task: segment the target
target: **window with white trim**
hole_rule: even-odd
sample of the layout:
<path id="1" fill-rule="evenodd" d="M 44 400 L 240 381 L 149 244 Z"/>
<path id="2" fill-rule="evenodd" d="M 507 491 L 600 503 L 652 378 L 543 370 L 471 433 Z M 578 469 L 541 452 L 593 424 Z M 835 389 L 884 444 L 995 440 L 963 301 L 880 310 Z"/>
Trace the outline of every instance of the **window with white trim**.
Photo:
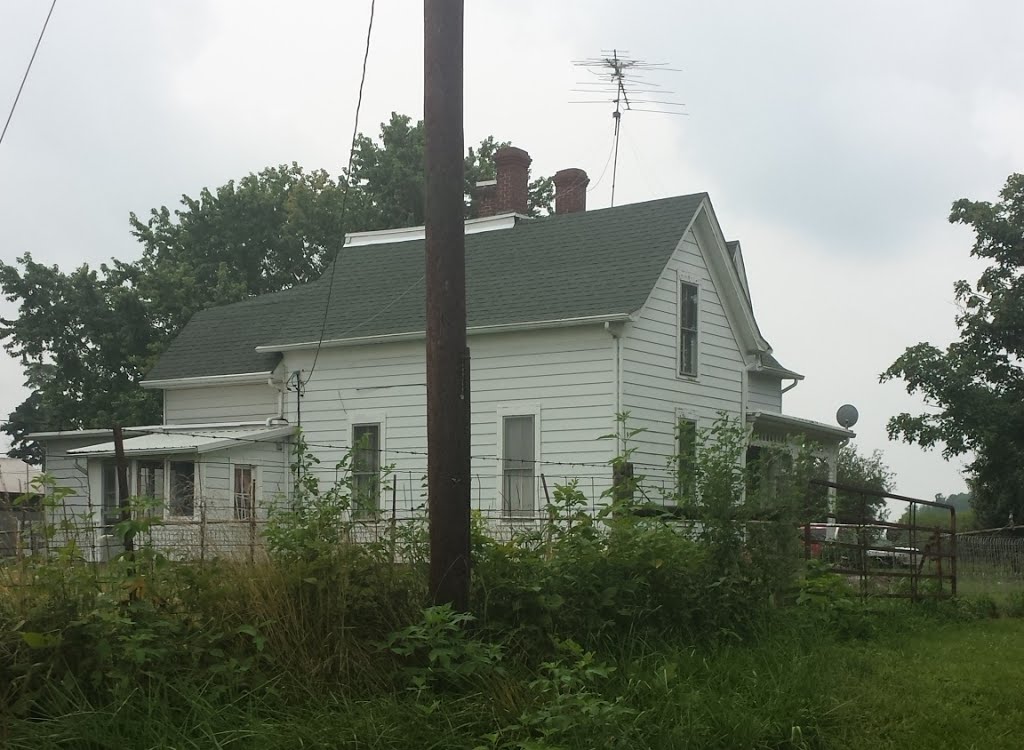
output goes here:
<path id="1" fill-rule="evenodd" d="M 510 415 L 502 417 L 502 500 L 504 513 L 513 516 L 528 516 L 534 514 L 536 507 L 536 415 L 529 415 Z"/>
<path id="2" fill-rule="evenodd" d="M 679 285 L 679 372 L 680 376 L 696 377 L 698 373 L 698 330 L 699 288 L 697 284 L 685 281 L 681 281 Z"/>
<path id="3" fill-rule="evenodd" d="M 256 467 L 248 464 L 235 464 L 233 468 L 233 482 L 234 516 L 236 520 L 248 520 L 254 518 L 255 510 L 256 480 Z"/>
<path id="4" fill-rule="evenodd" d="M 101 501 L 103 524 L 109 526 L 116 525 L 120 520 L 120 501 L 116 463 L 113 459 L 103 461 L 101 465 Z"/>
<path id="5" fill-rule="evenodd" d="M 163 515 L 165 488 L 165 464 L 163 460 L 138 460 L 136 464 L 136 500 L 139 515 L 145 517 L 158 518 Z"/>
<path id="6" fill-rule="evenodd" d="M 685 418 L 678 418 L 676 430 L 676 447 L 677 501 L 681 505 L 691 502 L 695 499 L 696 490 L 697 448 L 697 423 L 693 420 Z"/>
<path id="7" fill-rule="evenodd" d="M 169 480 L 168 507 L 170 517 L 193 517 L 195 510 L 195 463 L 191 461 L 170 461 L 168 466 Z"/>
<path id="8" fill-rule="evenodd" d="M 352 431 L 352 460 L 351 465 L 352 487 L 352 510 L 355 515 L 370 515 L 379 511 L 380 505 L 381 437 L 381 425 L 377 423 L 353 424 Z"/>

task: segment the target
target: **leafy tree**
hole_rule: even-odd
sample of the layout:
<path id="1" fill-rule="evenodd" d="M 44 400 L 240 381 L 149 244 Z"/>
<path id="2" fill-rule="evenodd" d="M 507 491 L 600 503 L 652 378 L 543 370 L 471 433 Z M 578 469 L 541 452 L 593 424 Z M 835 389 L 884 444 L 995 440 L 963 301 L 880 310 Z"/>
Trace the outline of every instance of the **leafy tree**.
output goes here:
<path id="1" fill-rule="evenodd" d="M 965 511 L 969 511 L 971 507 L 972 496 L 969 491 L 964 493 L 955 493 L 947 496 L 940 493 L 935 494 L 935 500 L 938 502 L 946 503 L 954 506 L 958 512 Z"/>
<path id="2" fill-rule="evenodd" d="M 414 123 L 408 116 L 392 113 L 390 121 L 381 125 L 379 142 L 362 135 L 357 139 L 351 175 L 354 184 L 363 189 L 368 203 L 364 229 L 371 230 L 402 226 L 416 226 L 424 224 L 425 174 L 424 158 L 425 148 L 423 121 Z M 472 193 L 477 181 L 493 179 L 496 175 L 493 159 L 496 150 L 511 144 L 488 136 L 475 148 L 468 148 L 464 166 L 466 217 L 473 217 Z M 532 180 L 529 185 L 529 206 L 531 215 L 538 216 L 550 211 L 553 200 L 553 184 L 551 178 L 543 177 Z"/>
<path id="3" fill-rule="evenodd" d="M 1024 518 L 1024 275 L 1024 174 L 1010 175 L 996 203 L 960 199 L 953 204 L 949 222 L 971 226 L 976 235 L 971 254 L 990 263 L 975 284 L 960 280 L 953 287 L 960 310 L 956 318 L 960 338 L 944 350 L 927 342 L 909 347 L 881 376 L 881 380 L 904 379 L 908 393 L 922 394 L 933 411 L 916 415 L 901 413 L 889 419 L 889 436 L 930 448 L 941 445 L 945 458 L 973 454 L 975 459 L 968 466 L 978 524 L 984 526 L 1004 526 L 1010 517 Z"/>
<path id="4" fill-rule="evenodd" d="M 165 206 L 152 210 L 146 222 L 130 213 L 131 234 L 143 244 L 142 258 L 129 264 L 114 259 L 111 283 L 129 286 L 139 295 L 154 326 L 162 333 L 176 333 L 196 311 L 206 306 L 234 302 L 256 295 L 277 291 L 317 279 L 330 256 L 344 243 L 345 228 L 342 224 L 343 178 L 333 178 L 323 170 L 305 171 L 297 164 L 274 166 L 229 182 L 213 191 L 203 187 L 197 199 L 183 194 L 180 208 L 173 212 Z M 345 223 L 353 227 L 363 224 L 361 195 L 347 206 Z"/>
<path id="5" fill-rule="evenodd" d="M 1 429 L 15 439 L 14 455 L 31 460 L 39 460 L 39 449 L 24 437 L 29 432 L 50 428 L 152 422 L 159 416 L 159 400 L 136 385 L 150 359 L 154 330 L 144 305 L 134 290 L 111 279 L 110 269 L 103 265 L 98 272 L 85 265 L 66 275 L 55 266 L 39 265 L 28 253 L 18 259 L 24 270 L 0 263 L 0 286 L 8 300 L 21 302 L 16 320 L 0 319 L 0 338 L 5 339 L 5 350 L 22 361 L 31 394 L 11 415 Z"/>
<path id="6" fill-rule="evenodd" d="M 95 269 L 85 265 L 69 272 L 37 263 L 26 253 L 10 265 L 0 262 L 0 289 L 8 300 L 18 304 L 17 316 L 0 320 L 0 337 L 7 352 L 21 360 L 30 394 L 0 428 L 12 438 L 14 455 L 38 461 L 39 449 L 25 436 L 34 431 L 160 422 L 160 398 L 137 385 L 147 370 L 194 313 L 205 307 L 224 304 L 302 284 L 318 277 L 348 232 L 423 224 L 423 125 L 396 113 L 381 128 L 379 141 L 359 135 L 351 172 L 335 178 L 322 170 L 307 172 L 295 163 L 267 168 L 212 190 L 204 188 L 196 198 L 183 194 L 178 210 L 160 206 L 144 218 L 130 214 L 130 231 L 142 245 L 142 258 L 133 262 L 114 260 Z M 466 153 L 467 216 L 471 209 L 468 193 L 477 180 L 493 177 L 492 153 L 504 144 L 490 136 Z M 550 210 L 552 192 L 550 178 L 531 183 L 531 204 L 534 214 Z"/>
<path id="7" fill-rule="evenodd" d="M 837 483 L 877 493 L 890 493 L 894 486 L 894 475 L 885 463 L 881 451 L 877 450 L 866 456 L 861 455 L 854 444 L 848 444 L 840 448 L 837 460 Z M 863 518 L 876 519 L 884 518 L 886 501 L 873 495 L 841 491 L 837 491 L 836 500 L 836 515 L 838 523 L 854 523 Z"/>

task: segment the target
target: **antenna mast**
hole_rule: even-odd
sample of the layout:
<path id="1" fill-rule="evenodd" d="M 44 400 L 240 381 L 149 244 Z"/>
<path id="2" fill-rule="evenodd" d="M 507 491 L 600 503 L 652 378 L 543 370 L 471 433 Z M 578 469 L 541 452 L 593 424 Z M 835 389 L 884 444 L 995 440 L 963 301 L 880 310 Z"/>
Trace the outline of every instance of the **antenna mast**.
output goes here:
<path id="1" fill-rule="evenodd" d="M 645 74 L 652 72 L 680 72 L 664 63 L 653 63 L 629 57 L 626 50 L 602 50 L 601 56 L 574 61 L 574 65 L 585 70 L 599 80 L 576 82 L 584 88 L 573 89 L 574 92 L 603 96 L 604 98 L 569 102 L 575 104 L 614 104 L 612 115 L 614 121 L 611 207 L 615 206 L 618 154 L 623 111 L 635 111 L 662 114 L 683 115 L 687 113 L 665 107 L 683 107 L 682 103 L 666 100 L 665 96 L 675 93 L 664 89 L 661 85 L 645 78 Z M 656 98 L 635 98 L 639 96 L 648 97 L 652 95 Z M 639 109 L 636 104 L 646 105 Z"/>

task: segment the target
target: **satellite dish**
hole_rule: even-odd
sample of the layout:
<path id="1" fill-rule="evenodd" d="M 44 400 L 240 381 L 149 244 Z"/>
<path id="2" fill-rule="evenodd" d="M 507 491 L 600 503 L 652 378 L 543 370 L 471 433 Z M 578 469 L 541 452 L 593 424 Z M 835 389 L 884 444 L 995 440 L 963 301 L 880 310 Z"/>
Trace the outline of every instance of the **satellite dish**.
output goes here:
<path id="1" fill-rule="evenodd" d="M 836 414 L 836 420 L 841 426 L 847 429 L 851 428 L 857 423 L 859 416 L 858 410 L 852 404 L 843 404 L 838 410 Z"/>

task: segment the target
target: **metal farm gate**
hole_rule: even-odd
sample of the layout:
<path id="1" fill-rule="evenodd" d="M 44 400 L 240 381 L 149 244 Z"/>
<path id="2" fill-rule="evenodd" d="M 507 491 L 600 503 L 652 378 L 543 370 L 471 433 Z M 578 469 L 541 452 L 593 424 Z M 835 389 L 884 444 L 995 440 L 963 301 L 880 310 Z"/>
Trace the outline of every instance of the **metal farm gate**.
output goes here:
<path id="1" fill-rule="evenodd" d="M 819 559 L 830 566 L 832 571 L 849 578 L 857 587 L 862 596 L 907 598 L 916 601 L 927 598 L 949 598 L 957 594 L 957 554 L 956 509 L 951 505 L 820 480 L 812 480 L 812 484 L 829 492 L 832 499 L 843 495 L 845 515 L 841 522 L 807 523 L 803 526 L 804 553 L 807 559 Z M 889 506 L 889 516 L 871 512 L 880 500 Z M 897 520 L 888 520 L 894 514 Z"/>

